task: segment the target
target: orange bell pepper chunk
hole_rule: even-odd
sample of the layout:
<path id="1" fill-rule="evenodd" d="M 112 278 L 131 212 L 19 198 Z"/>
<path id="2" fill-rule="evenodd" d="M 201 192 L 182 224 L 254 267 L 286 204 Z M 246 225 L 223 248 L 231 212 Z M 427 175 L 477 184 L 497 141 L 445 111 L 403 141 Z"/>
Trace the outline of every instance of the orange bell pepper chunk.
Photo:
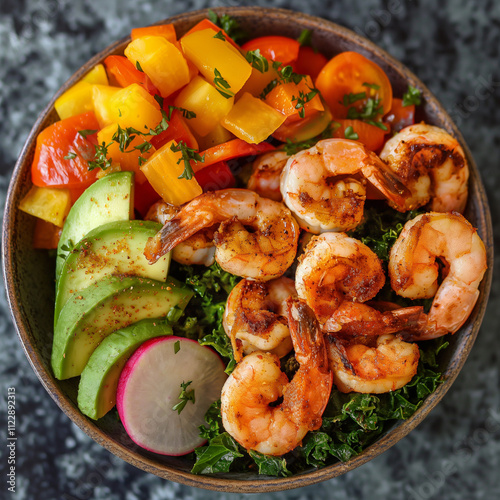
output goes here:
<path id="1" fill-rule="evenodd" d="M 177 40 L 177 37 L 175 27 L 173 24 L 165 24 L 161 25 L 156 25 L 144 27 L 135 28 L 131 30 L 131 39 L 134 40 L 141 37 L 146 36 L 162 36 L 169 41 L 173 43 Z"/>
<path id="2" fill-rule="evenodd" d="M 134 83 L 136 83 L 144 87 L 152 95 L 159 94 L 158 90 L 151 81 L 149 77 L 145 73 L 138 70 L 125 56 L 116 55 L 112 55 L 107 57 L 104 61 L 105 66 L 111 81 L 111 85 L 116 85 L 122 87 L 126 87 Z"/>

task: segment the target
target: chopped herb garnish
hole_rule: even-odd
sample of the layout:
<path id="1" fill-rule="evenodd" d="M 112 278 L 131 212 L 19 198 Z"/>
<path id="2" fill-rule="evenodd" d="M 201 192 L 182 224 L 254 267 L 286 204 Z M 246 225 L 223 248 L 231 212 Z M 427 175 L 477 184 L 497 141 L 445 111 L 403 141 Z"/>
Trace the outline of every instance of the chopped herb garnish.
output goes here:
<path id="1" fill-rule="evenodd" d="M 136 61 L 136 67 L 138 71 L 139 69 L 139 71 L 144 73 L 143 69 L 142 68 L 139 61 Z"/>
<path id="2" fill-rule="evenodd" d="M 213 36 L 213 38 L 219 39 L 223 41 L 226 41 L 226 39 L 223 33 L 221 32 L 223 31 L 220 31 Z"/>
<path id="3" fill-rule="evenodd" d="M 98 130 L 94 130 L 86 129 L 85 130 L 81 130 L 77 132 L 85 139 L 88 137 L 86 136 L 92 135 L 98 132 Z"/>
<path id="4" fill-rule="evenodd" d="M 274 79 L 265 87 L 260 96 L 263 100 L 276 86 L 283 84 L 289 83 L 293 83 L 298 84 L 307 75 L 302 75 L 294 72 L 292 66 L 288 65 L 283 67 L 282 63 L 275 61 L 272 65 L 274 69 L 278 72 L 278 79 Z"/>
<path id="5" fill-rule="evenodd" d="M 230 91 L 231 86 L 222 76 L 220 72 L 217 68 L 214 68 L 214 84 L 216 88 L 221 95 L 227 99 L 234 97 L 234 92 Z"/>
<path id="6" fill-rule="evenodd" d="M 359 139 L 359 135 L 355 132 L 352 126 L 349 126 L 345 129 L 344 134 L 345 138 L 348 139 L 353 140 L 357 140 Z"/>
<path id="7" fill-rule="evenodd" d="M 66 156 L 62 157 L 66 160 L 70 160 L 73 159 L 77 157 L 76 153 L 72 152 L 69 152 Z"/>
<path id="8" fill-rule="evenodd" d="M 131 127 L 123 129 L 119 124 L 117 130 L 113 135 L 111 139 L 119 144 L 119 148 L 121 152 L 126 152 L 130 144 L 140 133 L 139 131 Z"/>
<path id="9" fill-rule="evenodd" d="M 169 123 L 169 117 L 166 112 L 162 109 L 161 112 L 162 116 L 162 120 L 160 122 L 154 129 L 150 129 L 148 135 L 156 136 L 157 135 L 168 129 Z"/>
<path id="10" fill-rule="evenodd" d="M 347 107 L 355 102 L 362 100 L 366 98 L 366 92 L 363 92 L 355 94 L 353 93 L 345 94 L 343 97 L 343 101 L 340 103 Z"/>
<path id="11" fill-rule="evenodd" d="M 177 354 L 179 352 L 180 348 L 180 342 L 179 340 L 175 342 L 174 343 L 174 354 Z"/>
<path id="12" fill-rule="evenodd" d="M 107 144 L 103 141 L 102 143 L 95 146 L 95 154 L 94 159 L 88 162 L 88 170 L 92 170 L 96 168 L 100 168 L 103 170 L 105 170 L 111 166 L 112 162 L 112 158 L 107 158 L 108 150 L 112 143 Z"/>
<path id="13" fill-rule="evenodd" d="M 181 385 L 181 392 L 179 396 L 179 402 L 172 407 L 172 411 L 177 411 L 179 415 L 185 407 L 189 400 L 194 404 L 195 402 L 195 393 L 194 389 L 188 390 L 187 391 L 187 387 L 193 382 L 191 381 L 186 383 L 182 382 Z"/>
<path id="14" fill-rule="evenodd" d="M 197 163 L 200 162 L 204 162 L 204 156 L 206 155 L 201 156 L 196 150 L 187 146 L 185 142 L 181 140 L 178 144 L 172 143 L 170 149 L 174 152 L 181 152 L 181 157 L 177 162 L 178 165 L 182 160 L 184 163 L 184 170 L 182 174 L 178 177 L 179 179 L 183 178 L 190 181 L 194 175 L 192 167 L 191 162 Z"/>
<path id="15" fill-rule="evenodd" d="M 308 29 L 304 29 L 301 33 L 297 39 L 297 40 L 301 46 L 311 46 L 312 32 L 312 31 Z"/>
<path id="16" fill-rule="evenodd" d="M 246 33 L 241 29 L 238 22 L 232 17 L 226 14 L 219 16 L 212 10 L 208 10 L 208 16 L 209 20 L 219 27 L 233 40 L 238 43 L 241 40 L 246 37 Z"/>
<path id="17" fill-rule="evenodd" d="M 366 92 L 355 94 L 352 93 L 344 95 L 342 103 L 346 107 L 355 102 L 366 99 L 364 103 L 363 107 L 360 109 L 353 106 L 348 108 L 347 117 L 349 119 L 358 119 L 370 124 L 378 127 L 383 130 L 387 130 L 386 125 L 376 119 L 383 114 L 383 106 L 381 100 L 382 99 L 366 98 Z"/>
<path id="18" fill-rule="evenodd" d="M 260 48 L 252 51 L 248 51 L 245 56 L 246 60 L 257 70 L 262 73 L 267 72 L 269 68 L 269 63 L 267 59 L 260 54 Z"/>
<path id="19" fill-rule="evenodd" d="M 310 92 L 305 93 L 305 92 L 299 90 L 299 96 L 292 96 L 292 102 L 297 101 L 297 104 L 295 105 L 295 109 L 299 110 L 299 116 L 304 119 L 305 115 L 305 104 L 313 99 L 317 95 L 319 91 L 316 89 L 310 89 Z"/>
<path id="20" fill-rule="evenodd" d="M 409 84 L 408 89 L 404 94 L 403 97 L 403 107 L 409 106 L 413 104 L 414 105 L 420 105 L 421 103 L 421 91 L 416 88 L 410 85 Z"/>
<path id="21" fill-rule="evenodd" d="M 158 103 L 161 109 L 163 109 L 164 103 L 164 98 L 157 94 L 156 95 L 155 93 L 154 98 Z"/>
<path id="22" fill-rule="evenodd" d="M 374 90 L 379 90 L 380 88 L 379 84 L 378 86 L 377 84 L 364 82 L 362 85 L 366 87 L 370 88 Z"/>

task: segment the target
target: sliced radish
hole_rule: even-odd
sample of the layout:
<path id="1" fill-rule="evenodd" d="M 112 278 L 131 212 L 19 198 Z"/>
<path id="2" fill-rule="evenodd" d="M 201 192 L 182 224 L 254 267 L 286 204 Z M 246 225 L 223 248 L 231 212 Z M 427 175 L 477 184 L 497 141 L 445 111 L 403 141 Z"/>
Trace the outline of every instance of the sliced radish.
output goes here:
<path id="1" fill-rule="evenodd" d="M 220 397 L 222 387 L 227 377 L 224 371 L 224 365 L 220 357 L 211 349 L 200 345 L 198 342 L 184 338 L 170 336 L 155 338 L 145 342 L 130 358 L 121 373 L 117 391 L 117 408 L 122 422 L 130 438 L 138 445 L 150 451 L 166 455 L 184 455 L 205 442 L 199 435 L 199 426 L 205 423 L 204 416 L 210 405 Z M 188 384 L 186 391 L 194 390 L 194 403 L 189 399 L 180 413 L 172 408 L 181 401 L 179 397 L 182 390 L 181 384 Z"/>

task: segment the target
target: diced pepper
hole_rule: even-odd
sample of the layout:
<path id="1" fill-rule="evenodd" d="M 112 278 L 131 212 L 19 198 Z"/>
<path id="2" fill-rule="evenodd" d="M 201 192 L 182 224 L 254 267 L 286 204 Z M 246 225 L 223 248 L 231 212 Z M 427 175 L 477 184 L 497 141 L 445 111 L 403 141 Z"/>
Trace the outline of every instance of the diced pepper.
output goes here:
<path id="1" fill-rule="evenodd" d="M 241 89 L 250 76 L 251 72 L 251 66 L 237 49 L 236 49 L 228 42 L 217 37 L 218 31 L 211 29 L 204 29 L 206 30 L 197 31 L 181 38 L 182 47 L 187 58 L 192 61 L 201 73 L 209 82 L 213 82 L 218 88 L 232 96 Z"/>
<path id="2" fill-rule="evenodd" d="M 312 98 L 308 98 L 314 91 L 314 86 L 310 77 L 307 76 L 297 83 L 291 82 L 278 85 L 268 93 L 265 99 L 266 103 L 286 116 L 287 120 L 286 124 L 317 114 L 325 109 L 317 92 Z"/>
<path id="3" fill-rule="evenodd" d="M 203 192 L 202 189 L 194 177 L 189 180 L 182 178 L 178 178 L 184 173 L 184 165 L 181 152 L 175 152 L 171 149 L 172 145 L 176 146 L 175 141 L 171 141 L 156 151 L 150 158 L 141 168 L 151 185 L 164 201 L 176 205 L 180 205 L 189 201 Z"/>
<path id="4" fill-rule="evenodd" d="M 141 86 L 135 83 L 124 88 L 113 94 L 108 98 L 103 100 L 102 107 L 104 108 L 98 112 L 96 107 L 96 112 L 102 128 L 112 123 L 117 123 L 123 128 L 132 127 L 140 131 L 149 132 L 149 129 L 155 128 L 162 120 L 162 116 L 158 102 Z"/>
<path id="5" fill-rule="evenodd" d="M 247 156 L 259 155 L 276 149 L 274 146 L 267 142 L 262 142 L 258 144 L 250 144 L 243 140 L 238 138 L 237 138 L 201 152 L 200 155 L 205 158 L 203 163 L 197 163 L 192 166 L 195 173 L 205 168 L 218 162 L 231 160 L 232 159 Z"/>
<path id="6" fill-rule="evenodd" d="M 99 124 L 99 129 L 113 122 L 112 110 L 110 104 L 110 100 L 115 94 L 121 90 L 119 87 L 98 85 L 94 85 L 92 88 L 92 102 L 95 115 Z"/>
<path id="7" fill-rule="evenodd" d="M 260 96 L 260 95 L 268 84 L 270 84 L 272 80 L 278 79 L 278 74 L 276 70 L 270 62 L 267 71 L 263 72 L 259 71 L 256 67 L 252 67 L 252 72 L 249 78 L 245 83 L 239 93 L 238 97 L 245 92 L 247 92 L 256 97 Z"/>
<path id="8" fill-rule="evenodd" d="M 198 150 L 198 143 L 196 139 L 186 123 L 186 122 L 179 110 L 175 109 L 171 114 L 167 129 L 163 131 L 159 134 L 151 137 L 149 141 L 156 149 L 160 149 L 166 143 L 174 140 L 178 143 L 182 141 L 190 148 Z"/>
<path id="9" fill-rule="evenodd" d="M 195 32 L 210 29 L 214 30 L 217 34 L 220 30 L 227 41 L 232 45 L 238 50 L 240 49 L 239 45 L 231 38 L 227 34 L 225 31 L 216 25 L 211 21 L 209 19 L 205 18 L 198 23 L 189 30 L 181 39 Z"/>
<path id="10" fill-rule="evenodd" d="M 236 182 L 234 177 L 226 161 L 220 161 L 200 170 L 195 175 L 196 179 L 202 188 L 203 192 L 231 188 L 235 186 Z"/>
<path id="11" fill-rule="evenodd" d="M 202 137 L 201 136 L 197 137 L 199 148 L 194 149 L 204 150 L 208 149 L 233 139 L 235 138 L 233 134 L 219 123 L 218 123 L 213 130 L 212 130 L 206 135 Z"/>
<path id="12" fill-rule="evenodd" d="M 61 95 L 55 102 L 54 106 L 59 117 L 63 119 L 90 111 L 94 111 L 92 98 L 93 88 L 94 84 L 104 85 L 108 86 L 108 81 L 106 73 L 102 64 L 97 65 L 78 82 Z"/>
<path id="13" fill-rule="evenodd" d="M 203 136 L 207 135 L 220 122 L 233 106 L 234 98 L 227 99 L 218 92 L 215 87 L 200 76 L 196 76 L 179 94 L 175 100 L 175 105 L 196 113 L 196 117 L 189 119 L 189 125 L 198 135 Z"/>
<path id="14" fill-rule="evenodd" d="M 162 36 L 145 36 L 134 40 L 126 47 L 124 52 L 126 57 L 136 66 L 146 73 L 153 83 L 158 89 L 163 97 L 167 97 L 188 83 L 190 78 L 189 70 L 187 62 L 182 53 L 175 45 Z"/>
<path id="15" fill-rule="evenodd" d="M 63 226 L 64 220 L 71 206 L 71 202 L 69 190 L 45 187 L 32 186 L 29 191 L 19 204 L 19 209 L 29 214 L 51 223 L 59 227 Z"/>
<path id="16" fill-rule="evenodd" d="M 222 125 L 230 131 L 237 137 L 251 143 L 258 144 L 266 139 L 282 125 L 287 117 L 258 98 L 254 97 L 250 93 L 245 93 L 236 103 L 222 121 Z"/>
<path id="17" fill-rule="evenodd" d="M 173 24 L 163 24 L 161 25 L 156 25 L 144 27 L 135 28 L 131 30 L 131 39 L 134 40 L 146 36 L 161 36 L 167 39 L 169 42 L 174 43 L 177 39 L 175 27 Z"/>
<path id="18" fill-rule="evenodd" d="M 59 121 L 44 129 L 38 136 L 31 171 L 33 184 L 40 186 L 79 188 L 89 186 L 96 178 L 96 171 L 89 171 L 87 162 L 93 159 L 95 154 L 95 146 L 97 142 L 95 134 L 89 134 L 88 131 L 99 130 L 99 125 L 93 112 L 89 112 Z M 80 131 L 86 131 L 83 135 Z"/>
<path id="19" fill-rule="evenodd" d="M 136 83 L 143 86 L 150 94 L 155 95 L 160 93 L 145 73 L 138 70 L 125 56 L 116 55 L 112 55 L 105 58 L 104 62 L 113 84 L 114 84 L 120 87 L 126 87 L 131 84 Z"/>
<path id="20" fill-rule="evenodd" d="M 42 219 L 37 218 L 35 226 L 33 236 L 33 247 L 36 249 L 44 249 L 48 250 L 57 249 L 62 230 L 63 229 L 55 225 Z"/>
<path id="21" fill-rule="evenodd" d="M 160 195 L 154 190 L 154 189 L 148 181 L 141 184 L 135 183 L 134 186 L 134 208 L 138 211 L 142 218 L 144 218 L 152 204 L 161 199 Z"/>
<path id="22" fill-rule="evenodd" d="M 113 123 L 99 131 L 97 137 L 99 144 L 105 143 L 107 146 L 107 158 L 112 159 L 112 162 L 120 165 L 120 170 L 131 171 L 135 172 L 135 182 L 142 183 L 146 181 L 145 175 L 140 169 L 139 158 L 143 158 L 143 163 L 154 153 L 155 148 L 147 142 L 144 136 L 133 133 L 134 138 L 130 141 L 129 145 L 121 151 L 119 143 L 112 139 L 118 131 L 118 123 Z"/>
<path id="23" fill-rule="evenodd" d="M 92 68 L 81 80 L 91 84 L 108 85 L 109 83 L 106 71 L 103 64 L 98 64 Z"/>

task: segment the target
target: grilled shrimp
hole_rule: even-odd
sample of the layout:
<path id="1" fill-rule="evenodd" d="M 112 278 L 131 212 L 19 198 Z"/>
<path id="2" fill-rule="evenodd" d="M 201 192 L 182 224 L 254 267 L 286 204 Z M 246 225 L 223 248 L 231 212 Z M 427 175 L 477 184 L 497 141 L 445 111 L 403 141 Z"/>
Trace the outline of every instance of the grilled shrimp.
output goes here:
<path id="1" fill-rule="evenodd" d="M 243 358 L 224 384 L 221 397 L 221 410 L 222 420 L 225 430 L 245 448 L 269 455 L 280 456 L 292 450 L 300 444 L 307 432 L 318 429 L 321 425 L 323 412 L 329 400 L 332 384 L 332 375 L 329 365 L 324 339 L 313 313 L 302 301 L 289 298 L 287 302 L 288 320 L 296 358 L 300 366 L 291 381 L 281 372 L 279 358 L 275 355 L 263 352 L 254 352 Z M 281 397 L 283 402 L 275 404 Z"/>
<path id="2" fill-rule="evenodd" d="M 469 170 L 467 161 L 463 150 L 456 139 L 443 129 L 423 123 L 408 126 L 386 142 L 381 152 L 380 157 L 401 180 L 412 194 L 405 201 L 405 210 L 411 210 L 427 204 L 430 200 L 430 210 L 440 212 L 456 211 L 462 213 L 465 209 L 468 193 L 468 184 Z"/>
<path id="3" fill-rule="evenodd" d="M 404 207 L 404 198 L 409 194 L 407 190 L 376 154 L 368 150 L 360 142 L 344 139 L 326 139 L 320 141 L 313 147 L 295 154 L 289 158 L 281 175 L 280 187 L 284 202 L 294 214 L 302 228 L 317 234 L 328 231 L 344 231 L 355 228 L 361 221 L 366 197 L 366 180 L 372 184 L 397 206 Z"/>
<path id="4" fill-rule="evenodd" d="M 286 298 L 296 296 L 294 282 L 290 278 L 282 277 L 277 279 L 265 282 L 243 279 L 235 286 L 228 297 L 223 318 L 223 326 L 232 343 L 235 359 L 238 363 L 242 357 L 242 353 L 247 354 L 256 350 L 274 353 L 281 358 L 292 350 L 292 344 L 286 314 Z"/>
<path id="5" fill-rule="evenodd" d="M 377 394 L 392 391 L 400 388 L 409 383 L 417 371 L 419 356 L 419 349 L 417 344 L 406 342 L 391 334 L 387 334 L 376 337 L 363 337 L 348 341 L 342 341 L 332 336 L 328 336 L 327 344 L 328 348 L 328 354 L 335 384 L 340 391 L 346 393 L 353 391 L 363 393 L 373 393 Z"/>
<path id="6" fill-rule="evenodd" d="M 385 276 L 380 261 L 374 252 L 361 242 L 342 233 L 326 233 L 313 237 L 307 246 L 296 269 L 296 285 L 298 296 L 306 301 L 314 311 L 324 332 L 340 332 L 344 335 L 380 335 L 384 333 L 392 333 L 415 328 L 421 321 L 422 308 L 420 306 L 395 310 L 380 311 L 363 303 L 375 297 L 385 283 Z"/>
<path id="7" fill-rule="evenodd" d="M 261 197 L 252 191 L 243 189 L 226 189 L 202 194 L 183 206 L 174 218 L 167 222 L 155 237 L 150 239 L 146 246 L 145 255 L 152 264 L 161 256 L 200 231 L 217 226 L 213 240 L 215 247 L 215 259 L 225 271 L 235 275 L 251 279 L 268 280 L 280 277 L 293 262 L 297 249 L 299 227 L 288 209 L 281 203 Z"/>
<path id="8" fill-rule="evenodd" d="M 254 161 L 252 173 L 247 184 L 248 189 L 257 192 L 260 196 L 277 201 L 281 201 L 282 197 L 280 189 L 280 179 L 281 173 L 288 159 L 287 152 L 276 150 L 264 154 L 260 156 Z"/>
<path id="9" fill-rule="evenodd" d="M 172 258 L 177 262 L 187 265 L 200 265 L 211 266 L 215 261 L 215 246 L 213 240 L 216 227 L 211 227 L 200 231 L 189 238 L 177 244 L 172 251 Z M 162 201 L 157 201 L 149 210 L 145 218 L 147 220 L 152 220 L 164 224 L 173 219 L 178 212 L 180 208 Z"/>
<path id="10" fill-rule="evenodd" d="M 401 296 L 411 298 L 434 298 L 424 326 L 416 334 L 407 337 L 414 340 L 422 340 L 436 338 L 449 332 L 454 333 L 461 327 L 471 313 L 479 295 L 478 287 L 487 268 L 487 259 L 485 247 L 473 226 L 459 213 L 441 213 L 431 212 L 419 216 L 406 223 L 401 233 L 390 252 L 389 271 L 392 288 Z M 444 278 L 439 286 L 439 260 L 444 264 Z"/>

